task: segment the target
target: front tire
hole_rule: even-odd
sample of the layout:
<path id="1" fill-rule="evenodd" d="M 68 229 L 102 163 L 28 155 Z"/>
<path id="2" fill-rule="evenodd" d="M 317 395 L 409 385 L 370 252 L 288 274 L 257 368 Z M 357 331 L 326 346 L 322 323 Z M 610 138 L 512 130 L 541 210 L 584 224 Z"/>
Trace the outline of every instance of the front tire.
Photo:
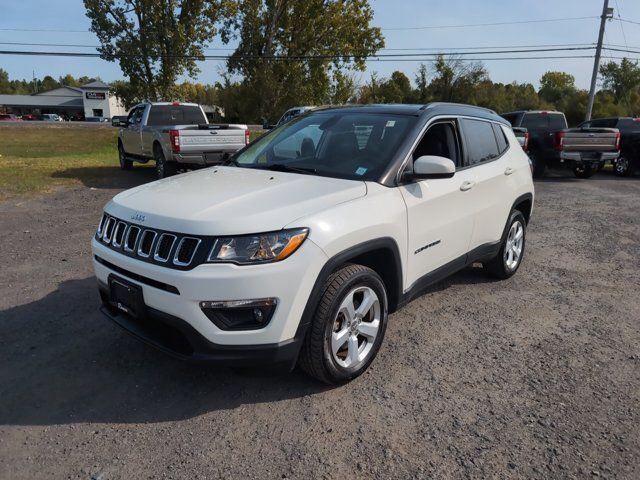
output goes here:
<path id="1" fill-rule="evenodd" d="M 514 210 L 511 214 L 507 225 L 506 236 L 502 244 L 498 255 L 484 266 L 492 276 L 501 279 L 506 279 L 514 275 L 520 266 L 524 255 L 526 240 L 526 221 L 524 216 L 519 210 Z"/>
<path id="2" fill-rule="evenodd" d="M 175 175 L 177 172 L 177 166 L 175 162 L 169 162 L 167 161 L 161 148 L 156 148 L 154 152 L 154 156 L 156 161 L 156 174 L 158 179 L 161 179 Z"/>
<path id="3" fill-rule="evenodd" d="M 361 375 L 371 364 L 378 352 L 382 343 L 387 323 L 387 296 L 384 284 L 379 275 L 370 268 L 360 265 L 346 265 L 331 275 L 326 282 L 313 319 L 304 341 L 299 359 L 299 365 L 306 373 L 327 384 L 343 384 Z"/>
<path id="4" fill-rule="evenodd" d="M 121 171 L 122 170 L 131 170 L 133 166 L 133 162 L 132 161 L 127 159 L 126 156 L 123 146 L 120 142 L 118 145 L 119 162 Z"/>

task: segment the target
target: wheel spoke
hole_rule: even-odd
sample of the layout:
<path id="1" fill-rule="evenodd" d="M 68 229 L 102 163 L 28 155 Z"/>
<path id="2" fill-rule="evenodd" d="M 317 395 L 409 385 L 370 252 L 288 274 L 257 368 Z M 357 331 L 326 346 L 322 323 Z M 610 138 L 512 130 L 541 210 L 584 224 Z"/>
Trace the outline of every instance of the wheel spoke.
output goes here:
<path id="1" fill-rule="evenodd" d="M 360 360 L 359 356 L 358 341 L 356 336 L 353 335 L 348 338 L 348 346 L 347 365 L 350 366 L 356 364 Z"/>
<path id="2" fill-rule="evenodd" d="M 344 300 L 341 305 L 339 312 L 343 314 L 348 321 L 350 321 L 355 318 L 355 309 L 354 302 L 353 293 L 350 293 Z"/>
<path id="3" fill-rule="evenodd" d="M 371 340 L 375 339 L 377 335 L 379 328 L 380 323 L 379 320 L 375 320 L 371 322 L 362 322 L 358 327 L 361 334 Z"/>
<path id="4" fill-rule="evenodd" d="M 523 231 L 522 227 L 519 227 L 515 236 L 514 239 L 517 242 L 521 239 L 523 235 Z"/>
<path id="5" fill-rule="evenodd" d="M 344 328 L 337 332 L 332 332 L 332 351 L 334 355 L 339 351 L 342 346 L 346 343 L 349 337 L 349 328 Z"/>
<path id="6" fill-rule="evenodd" d="M 368 290 L 364 291 L 363 298 L 361 303 L 356 311 L 357 314 L 364 318 L 377 300 Z"/>

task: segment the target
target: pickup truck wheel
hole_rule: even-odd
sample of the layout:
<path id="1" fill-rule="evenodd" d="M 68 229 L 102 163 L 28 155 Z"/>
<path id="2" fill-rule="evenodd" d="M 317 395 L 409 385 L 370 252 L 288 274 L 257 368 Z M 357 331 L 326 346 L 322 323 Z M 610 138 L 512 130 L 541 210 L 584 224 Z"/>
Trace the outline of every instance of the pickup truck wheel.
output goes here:
<path id="1" fill-rule="evenodd" d="M 614 168 L 615 174 L 618 176 L 624 177 L 633 176 L 634 171 L 632 163 L 627 155 L 617 158 Z"/>
<path id="2" fill-rule="evenodd" d="M 595 169 L 590 166 L 580 165 L 581 164 L 577 165 L 573 168 L 574 175 L 578 178 L 589 178 L 594 175 L 595 171 Z"/>
<path id="3" fill-rule="evenodd" d="M 167 162 L 163 152 L 160 148 L 156 148 L 154 152 L 154 156 L 156 161 L 156 174 L 158 179 L 160 179 L 175 175 L 177 172 L 177 166 L 175 162 Z"/>
<path id="4" fill-rule="evenodd" d="M 526 240 L 526 221 L 522 213 L 515 209 L 511 214 L 508 223 L 506 237 L 503 242 L 498 255 L 484 266 L 492 276 L 502 279 L 507 279 L 516 273 L 523 259 Z"/>
<path id="5" fill-rule="evenodd" d="M 124 149 L 121 143 L 118 146 L 119 162 L 121 171 L 122 170 L 128 170 L 132 169 L 133 165 L 132 161 L 127 159 L 126 156 Z"/>
<path id="6" fill-rule="evenodd" d="M 340 384 L 348 382 L 363 373 L 373 361 L 382 343 L 387 323 L 387 297 L 385 287 L 379 275 L 370 268 L 360 265 L 347 265 L 331 275 L 326 282 L 313 319 L 304 341 L 299 359 L 299 366 L 310 375 L 327 384 Z"/>

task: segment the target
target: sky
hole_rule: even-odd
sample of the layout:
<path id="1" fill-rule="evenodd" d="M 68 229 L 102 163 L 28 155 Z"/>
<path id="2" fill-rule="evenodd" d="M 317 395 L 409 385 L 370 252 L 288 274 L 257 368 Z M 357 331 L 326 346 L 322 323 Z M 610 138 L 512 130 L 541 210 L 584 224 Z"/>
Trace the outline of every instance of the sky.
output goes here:
<path id="1" fill-rule="evenodd" d="M 596 43 L 603 0 L 371 0 L 375 15 L 373 24 L 382 28 L 387 49 L 452 49 L 456 48 L 563 44 L 591 44 Z M 82 0 L 0 0 L 0 50 L 94 51 L 90 48 L 9 45 L 8 42 L 98 45 L 97 38 L 88 30 L 90 25 L 85 15 Z M 56 78 L 69 73 L 75 76 L 101 77 L 105 82 L 124 78 L 117 64 L 104 61 L 98 58 L 77 58 L 0 55 L 0 67 L 9 72 L 10 78 L 31 78 L 34 71 L 36 76 L 52 75 Z M 577 87 L 588 88 L 593 66 L 593 58 L 577 59 L 483 61 L 493 81 L 507 83 L 514 81 L 533 83 L 537 88 L 540 77 L 548 70 L 561 70 L 575 75 Z M 640 0 L 610 0 L 609 6 L 614 8 L 614 15 L 636 23 L 607 21 L 605 43 L 640 49 Z M 355 79 L 364 83 L 374 71 L 381 77 L 389 76 L 394 70 L 402 70 L 413 80 L 420 61 L 368 61 L 366 72 L 358 72 Z M 201 73 L 195 78 L 183 78 L 204 83 L 214 83 L 225 69 L 224 61 L 213 60 L 201 63 Z M 539 53 L 535 55 L 585 55 L 592 51 Z M 537 22 L 544 20 L 577 17 L 593 17 L 563 21 Z M 614 52 L 603 52 L 603 60 L 625 54 Z M 380 53 L 420 53 L 420 50 L 408 51 L 388 50 Z M 210 48 L 232 48 L 214 40 Z M 485 25 L 489 23 L 511 23 L 499 25 Z M 226 51 L 211 51 L 212 55 Z"/>

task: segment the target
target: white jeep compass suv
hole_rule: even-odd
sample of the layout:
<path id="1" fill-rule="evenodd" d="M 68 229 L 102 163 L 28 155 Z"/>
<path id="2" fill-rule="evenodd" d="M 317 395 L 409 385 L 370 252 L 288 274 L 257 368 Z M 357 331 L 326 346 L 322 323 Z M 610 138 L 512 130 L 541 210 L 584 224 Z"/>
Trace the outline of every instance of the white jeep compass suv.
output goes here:
<path id="1" fill-rule="evenodd" d="M 381 347 L 389 315 L 425 290 L 427 286 L 477 261 L 499 279 L 515 274 L 523 259 L 527 224 L 531 216 L 534 192 L 529 162 L 507 122 L 490 110 L 463 105 L 435 103 L 426 105 L 353 106 L 315 110 L 269 132 L 233 156 L 226 164 L 165 179 L 122 192 L 107 204 L 93 242 L 94 263 L 105 314 L 116 323 L 148 343 L 182 358 L 236 365 L 280 364 L 292 369 L 296 364 L 323 382 L 335 384 L 351 380 L 367 369 Z"/>

